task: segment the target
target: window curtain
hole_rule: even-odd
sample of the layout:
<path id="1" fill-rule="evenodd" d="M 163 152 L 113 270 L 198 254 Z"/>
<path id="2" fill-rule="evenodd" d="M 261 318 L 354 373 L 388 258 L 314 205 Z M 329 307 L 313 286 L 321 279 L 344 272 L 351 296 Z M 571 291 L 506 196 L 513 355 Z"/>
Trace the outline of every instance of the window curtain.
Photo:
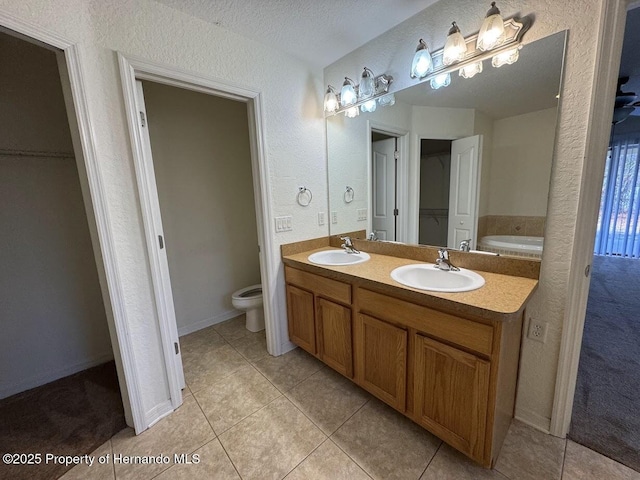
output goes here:
<path id="1" fill-rule="evenodd" d="M 639 217 L 640 209 L 639 152 L 640 134 L 615 136 L 608 151 L 603 186 L 595 245 L 595 254 L 640 258 L 640 232 Z"/>

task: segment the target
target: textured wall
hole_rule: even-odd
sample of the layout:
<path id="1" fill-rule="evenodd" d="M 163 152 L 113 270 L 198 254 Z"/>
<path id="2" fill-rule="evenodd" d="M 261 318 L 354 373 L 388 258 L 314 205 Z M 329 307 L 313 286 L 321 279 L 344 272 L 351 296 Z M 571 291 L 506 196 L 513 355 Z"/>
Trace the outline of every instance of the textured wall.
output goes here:
<path id="1" fill-rule="evenodd" d="M 581 177 L 586 145 L 589 114 L 589 102 L 595 71 L 595 61 L 600 10 L 603 0 L 569 0 L 561 2 L 549 2 L 545 0 L 503 0 L 499 5 L 504 17 L 535 14 L 535 22 L 523 39 L 527 43 L 563 30 L 569 30 L 556 148 L 550 190 L 544 255 L 539 288 L 529 305 L 527 315 L 550 323 L 546 344 L 524 340 L 523 345 L 517 407 L 517 416 L 544 429 L 548 429 L 551 415 L 571 258 Z M 325 69 L 325 83 L 336 84 L 343 75 L 354 76 L 365 64 L 375 72 L 385 72 L 394 76 L 395 82 L 393 89 L 403 89 L 415 83 L 407 73 L 418 39 L 422 38 L 435 49 L 443 47 L 447 26 L 454 19 L 465 33 L 476 33 L 486 12 L 487 4 L 470 0 L 442 0 L 348 55 Z"/>
<path id="2" fill-rule="evenodd" d="M 247 104 L 241 102 L 145 81 L 144 93 L 156 181 L 162 217 L 178 331 L 181 336 L 241 314 L 232 307 L 231 296 L 235 290 L 260 282 L 260 272 L 257 231 L 252 179 Z"/>
<path id="3" fill-rule="evenodd" d="M 168 398 L 168 388 L 164 369 L 136 183 L 124 108 L 116 51 L 176 67 L 225 82 L 243 85 L 262 93 L 264 129 L 272 210 L 272 215 L 292 215 L 294 231 L 271 236 L 276 245 L 326 235 L 328 226 L 317 226 L 317 211 L 327 211 L 326 160 L 324 126 L 321 103 L 323 95 L 322 72 L 284 54 L 149 0 L 121 0 L 105 1 L 63 0 L 52 2 L 48 0 L 0 0 L 0 9 L 8 14 L 57 34 L 78 45 L 87 89 L 87 95 L 100 174 L 103 180 L 123 292 L 130 337 L 136 352 L 136 363 L 145 412 L 149 412 Z M 277 320 L 283 341 L 287 340 L 283 270 L 277 250 L 272 261 L 278 266 L 276 288 L 268 300 L 277 304 L 281 315 Z M 298 185 L 305 185 L 313 191 L 314 199 L 310 208 L 299 207 L 295 201 Z"/>
<path id="4" fill-rule="evenodd" d="M 487 215 L 546 216 L 549 182 L 553 157 L 553 151 L 556 129 L 557 108 L 553 108 L 497 120 L 493 123 L 493 133 L 489 184 L 502 187 L 490 189 L 489 205 Z"/>

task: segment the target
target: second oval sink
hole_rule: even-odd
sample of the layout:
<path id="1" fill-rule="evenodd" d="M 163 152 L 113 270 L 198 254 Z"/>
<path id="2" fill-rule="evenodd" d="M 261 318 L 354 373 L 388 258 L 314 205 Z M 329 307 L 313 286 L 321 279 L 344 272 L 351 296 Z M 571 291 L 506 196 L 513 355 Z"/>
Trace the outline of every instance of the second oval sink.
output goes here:
<path id="1" fill-rule="evenodd" d="M 370 259 L 370 257 L 366 252 L 354 253 L 348 253 L 343 250 L 325 250 L 311 254 L 308 258 L 310 262 L 321 265 L 334 266 L 359 264 Z"/>
<path id="2" fill-rule="evenodd" d="M 411 264 L 394 269 L 391 273 L 391 277 L 396 281 L 406 286 L 418 289 L 440 292 L 464 292 L 474 290 L 483 286 L 485 282 L 484 278 L 473 271 L 461 268 L 459 271 L 444 271 L 436 268 L 434 264 Z"/>

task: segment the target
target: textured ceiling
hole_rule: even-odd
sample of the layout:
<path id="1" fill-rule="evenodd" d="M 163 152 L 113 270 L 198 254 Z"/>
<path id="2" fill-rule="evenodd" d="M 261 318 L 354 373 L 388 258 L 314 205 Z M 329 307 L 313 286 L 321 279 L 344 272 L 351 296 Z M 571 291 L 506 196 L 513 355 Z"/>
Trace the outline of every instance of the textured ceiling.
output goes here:
<path id="1" fill-rule="evenodd" d="M 157 2 L 257 41 L 304 59 L 319 67 L 325 67 L 384 32 L 436 2 L 436 0 L 214 0 L 156 0 Z"/>

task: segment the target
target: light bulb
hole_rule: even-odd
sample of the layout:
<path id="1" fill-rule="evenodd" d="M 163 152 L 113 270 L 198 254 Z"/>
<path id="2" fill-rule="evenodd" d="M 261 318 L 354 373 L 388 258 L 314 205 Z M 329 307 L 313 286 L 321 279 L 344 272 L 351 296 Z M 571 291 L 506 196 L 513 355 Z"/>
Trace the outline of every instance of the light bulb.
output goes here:
<path id="1" fill-rule="evenodd" d="M 449 31 L 446 41 L 443 54 L 443 65 L 450 65 L 456 62 L 463 60 L 467 52 L 467 48 L 465 40 L 455 22 L 452 22 L 452 26 Z"/>
<path id="2" fill-rule="evenodd" d="M 375 80 L 374 75 L 372 71 L 365 67 L 362 75 L 361 80 L 359 87 L 358 95 L 360 99 L 364 99 L 373 96 L 375 93 Z"/>
<path id="3" fill-rule="evenodd" d="M 336 94 L 332 86 L 328 86 L 324 99 L 324 109 L 326 113 L 334 113 L 338 108 L 338 102 Z"/>
<path id="4" fill-rule="evenodd" d="M 441 74 L 431 79 L 430 84 L 432 89 L 436 90 L 440 88 L 446 87 L 450 84 L 451 80 L 451 77 L 449 73 L 445 73 L 447 74 Z"/>
<path id="5" fill-rule="evenodd" d="M 465 66 L 465 67 L 460 68 L 459 72 L 459 76 L 466 78 L 471 78 L 477 74 L 482 72 L 483 68 L 482 60 L 481 62 L 476 62 Z"/>
<path id="6" fill-rule="evenodd" d="M 345 77 L 345 80 L 341 89 L 340 96 L 340 103 L 342 107 L 352 105 L 357 102 L 357 97 L 355 91 L 353 81 L 347 77 Z"/>
<path id="7" fill-rule="evenodd" d="M 433 68 L 433 61 L 429 50 L 425 42 L 420 38 L 413 60 L 411 68 L 411 76 L 413 77 L 422 78 L 428 74 Z"/>
<path id="8" fill-rule="evenodd" d="M 488 11 L 485 19 L 484 20 L 477 38 L 477 49 L 483 51 L 491 50 L 502 44 L 505 39 L 504 21 L 500 14 L 499 10 L 496 6 L 495 2 L 491 2 L 491 7 Z"/>

